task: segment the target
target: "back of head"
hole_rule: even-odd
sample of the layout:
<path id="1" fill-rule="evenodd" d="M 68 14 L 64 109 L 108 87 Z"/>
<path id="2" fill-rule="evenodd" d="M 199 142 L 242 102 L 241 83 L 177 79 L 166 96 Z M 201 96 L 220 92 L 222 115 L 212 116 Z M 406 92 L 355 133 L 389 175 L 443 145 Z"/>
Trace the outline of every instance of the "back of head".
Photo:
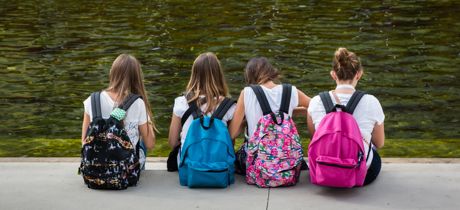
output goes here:
<path id="1" fill-rule="evenodd" d="M 219 102 L 219 101 L 214 99 L 220 99 L 220 96 L 228 96 L 228 89 L 220 62 L 215 54 L 208 52 L 199 55 L 195 60 L 192 67 L 191 77 L 187 86 L 186 91 L 188 101 L 197 100 L 199 106 L 204 103 L 202 100 L 198 100 L 200 95 L 204 95 L 207 106 L 206 113 L 211 112 L 216 108 Z"/>
<path id="2" fill-rule="evenodd" d="M 133 56 L 128 54 L 120 54 L 114 61 L 110 70 L 109 79 L 109 86 L 106 90 L 117 94 L 117 103 L 121 104 L 127 96 L 131 93 L 139 95 L 142 97 L 149 117 L 153 120 L 152 115 L 151 108 L 147 96 L 143 80 L 143 75 L 140 62 Z"/>
<path id="3" fill-rule="evenodd" d="M 137 93 L 137 89 L 139 85 L 143 85 L 141 68 L 140 64 L 136 58 L 130 55 L 126 54 L 120 54 L 114 61 L 110 70 L 109 79 L 109 86 L 108 90 L 113 92 L 118 93 L 118 100 L 122 100 L 130 93 Z"/>
<path id="4" fill-rule="evenodd" d="M 271 65 L 267 58 L 263 57 L 259 57 L 257 58 L 252 58 L 247 64 L 245 68 L 245 79 L 247 84 L 252 85 L 263 84 L 267 82 L 277 80 L 279 76 L 278 70 Z"/>
<path id="5" fill-rule="evenodd" d="M 346 81 L 353 80 L 353 79 L 358 72 L 363 70 L 361 64 L 359 57 L 354 53 L 350 51 L 349 51 L 345 48 L 338 48 L 335 52 L 333 60 L 333 70 L 336 74 L 339 80 Z"/>

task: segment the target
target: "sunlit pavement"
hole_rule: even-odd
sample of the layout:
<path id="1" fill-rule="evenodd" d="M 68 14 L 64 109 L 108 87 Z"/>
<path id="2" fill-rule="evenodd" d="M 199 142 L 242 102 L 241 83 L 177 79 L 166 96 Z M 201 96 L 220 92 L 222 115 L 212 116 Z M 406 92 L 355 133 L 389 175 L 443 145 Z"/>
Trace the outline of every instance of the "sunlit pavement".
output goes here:
<path id="1" fill-rule="evenodd" d="M 378 179 L 370 185 L 362 188 L 348 189 L 333 189 L 314 186 L 308 181 L 308 172 L 303 171 L 300 183 L 294 187 L 270 189 L 262 189 L 245 184 L 243 177 L 237 176 L 236 183 L 228 188 L 224 189 L 191 189 L 179 185 L 177 173 L 166 172 L 164 159 L 154 158 L 150 159 L 138 185 L 122 191 L 105 191 L 88 189 L 83 183 L 81 176 L 77 175 L 78 158 L 0 158 L 0 210 L 29 209 L 57 209 L 61 210 L 72 209 L 84 210 L 91 209 L 119 209 L 128 210 L 147 209 L 151 210 L 160 209 L 332 209 L 336 210 L 345 209 L 460 209 L 460 159 L 384 159 L 383 169 Z"/>

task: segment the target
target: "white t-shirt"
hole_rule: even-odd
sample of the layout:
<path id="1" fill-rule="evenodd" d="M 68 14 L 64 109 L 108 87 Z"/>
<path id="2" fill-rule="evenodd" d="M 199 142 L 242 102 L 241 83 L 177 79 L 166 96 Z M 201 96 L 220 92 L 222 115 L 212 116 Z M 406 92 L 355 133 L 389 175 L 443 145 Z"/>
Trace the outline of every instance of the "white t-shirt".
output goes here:
<path id="1" fill-rule="evenodd" d="M 187 100 L 185 96 L 180 96 L 175 99 L 173 110 L 174 115 L 180 118 L 181 118 L 189 107 Z M 181 140 L 181 145 L 184 145 L 185 138 L 187 134 L 189 128 L 193 120 L 193 116 L 191 115 L 190 115 L 183 125 L 182 130 L 180 134 Z M 228 121 L 230 121 L 233 117 L 236 108 L 236 104 L 234 104 L 231 107 L 224 116 L 222 120 L 222 121 L 226 126 Z M 206 109 L 208 105 L 204 104 L 200 107 L 203 113 Z M 209 113 L 206 115 L 211 116 L 212 114 L 213 113 Z"/>
<path id="2" fill-rule="evenodd" d="M 369 143 L 371 140 L 371 135 L 374 128 L 375 124 L 381 125 L 384 121 L 385 116 L 384 115 L 382 107 L 377 98 L 372 95 L 366 94 L 361 99 L 354 111 L 353 115 L 360 129 L 364 142 L 365 153 L 367 154 L 369 149 Z M 326 112 L 320 97 L 319 95 L 312 98 L 309 105 L 308 112 L 311 117 L 316 130 L 319 124 L 323 118 L 326 114 Z M 346 105 L 353 94 L 344 94 L 336 93 L 342 105 Z M 367 160 L 367 167 L 369 167 L 372 161 L 373 155 L 372 149 Z M 334 105 L 337 103 L 333 95 L 331 90 L 329 93 Z M 346 85 L 342 85 L 339 87 L 352 88 L 354 87 Z"/>
<path id="3" fill-rule="evenodd" d="M 263 115 L 263 113 L 256 96 L 254 92 L 251 87 L 245 87 L 243 91 L 244 91 L 244 99 L 245 115 L 248 127 L 248 133 L 250 139 L 255 132 L 256 126 L 259 120 Z M 283 88 L 282 85 L 278 85 L 270 89 L 265 87 L 262 84 L 262 90 L 263 90 L 270 105 L 271 110 L 275 112 L 279 111 L 281 103 L 282 93 Z M 292 86 L 291 98 L 290 102 L 289 111 L 289 115 L 292 116 L 293 109 L 297 107 L 299 102 L 297 90 L 295 86 Z"/>
<path id="4" fill-rule="evenodd" d="M 140 98 L 134 102 L 126 112 L 126 116 L 124 120 L 124 126 L 131 141 L 136 146 L 140 138 L 139 135 L 139 131 L 138 126 L 144 124 L 148 121 L 146 108 L 143 100 Z M 115 103 L 110 97 L 106 91 L 102 91 L 100 95 L 101 107 L 102 116 L 104 119 L 108 119 L 113 109 L 117 108 L 120 105 Z M 91 122 L 93 117 L 92 113 L 91 102 L 91 97 L 89 97 L 83 102 L 84 106 L 85 113 L 89 115 Z M 145 162 L 145 156 L 144 152 L 140 149 L 140 162 L 142 166 Z"/>

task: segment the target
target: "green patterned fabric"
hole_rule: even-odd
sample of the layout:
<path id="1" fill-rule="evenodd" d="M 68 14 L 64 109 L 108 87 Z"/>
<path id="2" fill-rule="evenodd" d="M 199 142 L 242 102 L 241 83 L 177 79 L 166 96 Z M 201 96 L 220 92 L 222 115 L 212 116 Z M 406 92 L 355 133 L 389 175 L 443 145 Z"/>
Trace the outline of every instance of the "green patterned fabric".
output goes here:
<path id="1" fill-rule="evenodd" d="M 120 121 L 121 121 L 125 118 L 126 112 L 127 111 L 123 111 L 125 110 L 119 108 L 115 108 L 111 113 L 110 115 L 114 118 Z"/>

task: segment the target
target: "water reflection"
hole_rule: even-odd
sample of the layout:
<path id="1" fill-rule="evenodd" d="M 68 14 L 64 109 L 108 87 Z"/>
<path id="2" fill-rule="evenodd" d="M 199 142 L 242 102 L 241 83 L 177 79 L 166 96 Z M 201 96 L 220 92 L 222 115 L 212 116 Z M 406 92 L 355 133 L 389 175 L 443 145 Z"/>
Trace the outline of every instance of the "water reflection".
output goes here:
<path id="1" fill-rule="evenodd" d="M 24 137 L 28 136 L 78 138 L 82 111 L 82 102 L 91 92 L 105 87 L 109 66 L 118 53 L 132 53 L 142 61 L 147 86 L 162 136 L 166 135 L 174 97 L 182 92 L 186 84 L 193 59 L 200 53 L 206 51 L 216 52 L 224 65 L 233 96 L 236 97 L 243 86 L 243 67 L 249 58 L 262 55 L 271 58 L 274 64 L 281 69 L 285 81 L 290 82 L 312 96 L 325 89 L 330 89 L 335 86 L 328 76 L 333 52 L 339 46 L 347 47 L 359 54 L 364 62 L 365 76 L 359 87 L 373 94 L 380 99 L 386 113 L 387 136 L 394 138 L 460 138 L 460 133 L 456 124 L 459 120 L 460 86 L 458 82 L 460 61 L 460 3 L 456 1 L 415 1 L 393 2 L 333 1 L 326 3 L 322 1 L 257 1 L 252 3 L 238 2 L 208 1 L 204 2 L 152 1 L 129 2 L 125 1 L 12 1 L 0 0 L 0 68 L 2 75 L 0 82 L 1 135 Z M 304 124 L 300 122 L 302 130 L 306 131 Z"/>

